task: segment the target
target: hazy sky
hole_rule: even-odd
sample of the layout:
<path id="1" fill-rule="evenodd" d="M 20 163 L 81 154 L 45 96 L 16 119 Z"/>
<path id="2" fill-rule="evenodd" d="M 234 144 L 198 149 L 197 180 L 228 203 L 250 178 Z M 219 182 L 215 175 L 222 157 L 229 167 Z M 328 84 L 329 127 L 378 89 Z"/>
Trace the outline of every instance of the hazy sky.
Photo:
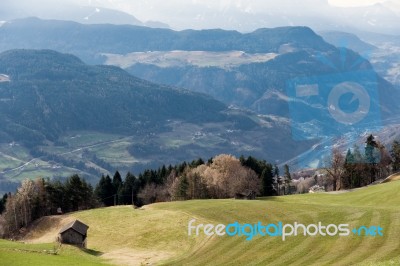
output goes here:
<path id="1" fill-rule="evenodd" d="M 108 8 L 125 12 L 134 16 L 144 22 L 149 20 L 167 23 L 174 29 L 186 29 L 215 28 L 236 29 L 242 31 L 247 31 L 262 27 L 305 25 L 315 27 L 322 25 L 346 29 L 349 25 L 366 30 L 371 30 L 367 27 L 375 27 L 374 31 L 378 32 L 385 28 L 393 28 L 389 31 L 396 33 L 397 29 L 393 29 L 394 25 L 398 25 L 400 16 L 400 0 L 218 0 L 91 0 L 0 0 L 0 15 L 7 14 L 7 10 L 24 9 L 17 12 L 17 16 L 36 16 L 57 19 L 57 15 L 63 13 L 67 4 Z M 369 10 L 356 10 L 349 8 L 340 9 L 336 7 L 356 7 L 376 4 L 377 3 L 384 3 L 384 8 L 376 8 Z"/>
<path id="2" fill-rule="evenodd" d="M 217 8 L 221 9 L 234 6 L 238 7 L 242 6 L 244 8 L 249 5 L 252 5 L 266 9 L 270 6 L 279 6 L 282 2 L 285 3 L 288 1 L 276 0 L 218 0 L 220 1 L 212 0 L 56 0 L 7 0 L 1 0 L 0 4 L 3 6 L 34 6 L 44 8 L 47 6 L 61 5 L 66 3 L 70 3 L 82 5 L 90 5 L 116 8 L 133 11 L 134 8 L 147 6 L 148 7 L 155 10 L 162 9 L 166 7 L 175 8 L 179 8 L 179 6 L 195 5 L 196 6 L 205 6 L 209 8 Z M 360 6 L 371 5 L 377 3 L 389 2 L 391 0 L 322 0 L 322 2 L 326 1 L 335 6 Z M 303 2 L 321 2 L 321 0 L 291 0 L 289 1 L 295 5 L 301 4 Z M 398 2 L 398 0 L 392 0 L 392 2 Z"/>
<path id="3" fill-rule="evenodd" d="M 300 12 L 304 12 L 306 13 L 313 10 L 305 10 L 313 8 L 313 3 L 328 3 L 333 6 L 347 7 L 364 6 L 372 5 L 377 3 L 392 2 L 392 6 L 400 7 L 400 0 L 218 0 L 220 1 L 212 0 L 63 0 L 66 1 L 74 1 L 81 4 L 96 5 L 110 8 L 114 8 L 128 12 L 143 20 L 165 16 L 171 10 L 179 9 L 195 13 L 197 7 L 212 9 L 220 11 L 231 9 L 236 9 L 248 12 L 265 12 L 270 9 L 283 10 L 292 6 L 295 9 L 300 8 Z M 306 7 L 302 10 L 301 7 Z"/>
<path id="4" fill-rule="evenodd" d="M 370 5 L 378 3 L 382 3 L 386 1 L 384 0 L 329 0 L 329 3 L 336 6 L 361 6 Z"/>
<path id="5" fill-rule="evenodd" d="M 380 28 L 399 22 L 383 11 L 378 9 L 372 10 L 355 10 L 347 12 L 330 8 L 330 6 L 345 7 L 353 7 L 366 6 L 384 2 L 386 7 L 400 15 L 400 0 L 394 0 L 223 0 L 217 1 L 211 0 L 93 0 L 84 0 L 80 2 L 96 5 L 122 10 L 133 15 L 142 21 L 151 20 L 156 20 L 164 22 L 176 29 L 191 28 L 208 28 L 216 27 L 237 29 L 246 31 L 263 26 L 296 25 L 311 25 L 315 27 L 316 21 L 332 19 L 337 22 L 345 21 L 350 24 L 357 23 L 374 26 L 380 24 Z M 333 21 L 321 21 L 327 25 Z M 307 23 L 314 19 L 313 23 Z M 346 24 L 341 27 L 346 28 Z"/>
<path id="6" fill-rule="evenodd" d="M 362 6 L 385 2 L 387 0 L 329 0 L 329 3 L 333 5 L 340 6 Z M 111 3 L 117 3 L 127 5 L 131 4 L 135 2 L 140 2 L 145 3 L 149 1 L 143 0 L 134 0 L 136 1 L 128 0 L 63 0 L 66 1 L 72 1 L 77 2 L 83 4 L 95 4 L 108 2 Z M 210 4 L 215 3 L 219 5 L 223 4 L 221 5 L 227 4 L 231 2 L 238 2 L 236 1 L 224 0 L 216 1 L 204 0 L 201 0 L 197 1 L 191 1 L 194 2 L 202 2 L 209 5 Z M 182 0 L 181 3 L 187 2 L 191 2 L 186 0 Z M 161 2 L 168 3 L 169 1 L 167 0 L 165 1 L 159 1 Z M 256 1 L 251 1 L 254 2 L 258 2 Z M 294 1 L 296 0 L 291 0 Z M 278 2 L 280 1 L 275 1 Z M 300 2 L 302 1 L 297 1 Z"/>

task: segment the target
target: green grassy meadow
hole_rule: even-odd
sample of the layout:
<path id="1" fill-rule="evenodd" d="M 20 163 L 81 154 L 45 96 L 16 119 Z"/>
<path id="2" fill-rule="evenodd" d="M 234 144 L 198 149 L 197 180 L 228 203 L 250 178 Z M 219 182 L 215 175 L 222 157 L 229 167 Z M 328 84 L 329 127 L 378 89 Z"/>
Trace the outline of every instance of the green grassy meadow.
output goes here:
<path id="1" fill-rule="evenodd" d="M 44 265 L 31 263 L 41 258 L 46 259 L 46 265 L 69 265 L 82 260 L 83 265 L 101 265 L 105 263 L 120 265 L 148 265 L 152 264 L 169 265 L 400 265 L 400 182 L 396 181 L 338 194 L 322 193 L 263 198 L 252 201 L 235 200 L 231 199 L 221 200 L 196 200 L 153 204 L 140 209 L 134 209 L 130 206 L 104 208 L 74 213 L 60 217 L 60 219 L 75 217 L 89 225 L 88 247 L 90 253 L 64 245 L 59 255 L 52 255 L 20 251 L 24 249 L 50 249 L 52 244 L 33 245 L 4 241 L 0 242 L 0 259 L 10 265 Z M 375 225 L 383 227 L 383 236 L 326 236 L 288 236 L 285 242 L 279 237 L 258 236 L 247 242 L 244 236 L 214 236 L 208 237 L 201 233 L 200 236 L 187 236 L 188 220 L 197 219 L 195 224 L 204 223 L 225 224 L 237 221 L 241 223 L 255 223 L 259 221 L 266 223 L 292 223 L 296 222 L 306 224 L 321 222 L 325 225 L 347 223 L 354 227 Z M 40 223 L 33 235 L 37 238 L 46 232 L 46 228 L 40 228 Z"/>
<path id="2" fill-rule="evenodd" d="M 31 266 L 54 265 L 62 265 L 73 266 L 78 265 L 82 266 L 103 265 L 109 265 L 102 261 L 102 259 L 98 257 L 96 252 L 92 252 L 89 250 L 85 252 L 77 248 L 70 246 L 63 246 L 58 255 L 51 254 L 55 247 L 53 243 L 41 244 L 27 244 L 2 240 L 0 240 L 0 265 L 16 265 L 20 266 L 27 265 Z M 77 264 L 78 260 L 80 264 Z"/>

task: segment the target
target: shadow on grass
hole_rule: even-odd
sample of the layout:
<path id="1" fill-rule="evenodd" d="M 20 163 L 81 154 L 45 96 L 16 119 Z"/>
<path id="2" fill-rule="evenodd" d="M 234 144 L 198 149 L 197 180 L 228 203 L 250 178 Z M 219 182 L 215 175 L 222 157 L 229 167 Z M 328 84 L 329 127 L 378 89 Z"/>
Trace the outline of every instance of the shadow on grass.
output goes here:
<path id="1" fill-rule="evenodd" d="M 281 202 L 285 200 L 281 197 L 283 196 L 265 196 L 263 197 L 259 197 L 255 198 L 258 200 L 267 201 L 272 201 Z"/>
<path id="2" fill-rule="evenodd" d="M 88 254 L 93 256 L 97 256 L 97 257 L 102 255 L 105 253 L 98 251 L 90 249 L 82 248 L 81 247 L 81 251 L 82 251 Z"/>

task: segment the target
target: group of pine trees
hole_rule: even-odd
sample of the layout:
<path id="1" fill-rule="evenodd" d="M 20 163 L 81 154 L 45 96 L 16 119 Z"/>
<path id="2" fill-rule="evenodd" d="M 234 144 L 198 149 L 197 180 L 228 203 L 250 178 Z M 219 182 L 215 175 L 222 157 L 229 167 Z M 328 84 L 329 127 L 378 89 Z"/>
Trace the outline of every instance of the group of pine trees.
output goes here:
<path id="1" fill-rule="evenodd" d="M 328 174 L 332 179 L 333 185 L 333 190 L 355 188 L 365 186 L 375 182 L 377 180 L 385 178 L 391 173 L 400 171 L 400 143 L 396 140 L 392 142 L 390 153 L 383 144 L 376 140 L 373 135 L 369 135 L 366 140 L 365 143 L 364 151 L 362 152 L 359 146 L 355 144 L 352 149 L 348 149 L 346 155 L 341 154 L 338 150 L 334 150 L 331 158 L 329 161 L 329 165 L 326 169 Z"/>

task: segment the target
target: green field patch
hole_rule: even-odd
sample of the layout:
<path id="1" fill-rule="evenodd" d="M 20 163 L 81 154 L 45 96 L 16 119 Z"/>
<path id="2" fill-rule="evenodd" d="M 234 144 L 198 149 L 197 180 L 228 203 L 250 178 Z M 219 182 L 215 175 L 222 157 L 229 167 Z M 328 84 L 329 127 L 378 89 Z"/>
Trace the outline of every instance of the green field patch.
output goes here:
<path id="1" fill-rule="evenodd" d="M 64 154 L 69 152 L 74 149 L 64 146 L 41 146 L 40 149 L 41 149 L 45 152 L 49 154 L 59 155 Z"/>
<path id="2" fill-rule="evenodd" d="M 51 243 L 49 244 L 26 244 L 18 242 L 13 242 L 4 240 L 0 240 L 0 261 L 1 265 L 28 265 L 32 266 L 55 265 L 65 265 L 69 266 L 80 265 L 84 266 L 88 265 L 108 265 L 97 256 L 90 254 L 97 254 L 89 250 L 83 250 L 67 245 L 63 245 L 56 255 L 52 254 L 57 250 L 57 245 Z"/>
<path id="3" fill-rule="evenodd" d="M 101 143 L 108 142 L 120 139 L 121 137 L 120 135 L 108 134 L 96 132 L 83 132 L 79 131 L 81 132 L 71 132 L 63 137 L 62 136 L 61 141 L 67 143 L 69 147 L 76 148 L 88 146 Z"/>
<path id="4" fill-rule="evenodd" d="M 55 176 L 62 177 L 67 177 L 72 175 L 76 173 L 78 171 L 73 169 L 69 170 L 68 168 L 50 169 L 36 168 L 38 169 L 24 169 L 20 171 L 7 173 L 5 176 L 10 180 L 17 180 L 21 181 L 25 179 L 33 179 L 37 177 L 47 178 L 51 178 Z"/>
<path id="5" fill-rule="evenodd" d="M 20 166 L 24 164 L 32 158 L 30 156 L 26 149 L 22 147 L 17 144 L 1 144 L 0 147 L 0 171 L 6 171 Z"/>
<path id="6" fill-rule="evenodd" d="M 176 149 L 180 148 L 182 146 L 188 145 L 193 143 L 193 141 L 189 139 L 181 139 L 165 138 L 167 139 L 163 139 L 163 141 L 162 141 L 167 148 Z"/>
<path id="7" fill-rule="evenodd" d="M 0 148 L 1 152 L 11 157 L 13 157 L 23 161 L 26 161 L 30 159 L 31 157 L 27 149 L 23 147 L 16 143 L 12 143 L 10 144 L 0 144 Z"/>
<path id="8" fill-rule="evenodd" d="M 93 153 L 99 158 L 108 162 L 112 164 L 118 165 L 125 164 L 131 165 L 138 161 L 134 158 L 128 151 L 129 146 L 133 143 L 129 141 L 124 140 L 126 141 L 115 142 L 107 144 L 101 146 L 97 146 L 89 149 L 89 151 Z"/>
<path id="9" fill-rule="evenodd" d="M 9 157 L 8 155 L 0 154 L 0 172 L 5 170 L 15 168 L 19 166 L 24 163 L 24 162 L 16 158 Z"/>
<path id="10" fill-rule="evenodd" d="M 206 148 L 210 147 L 214 147 L 222 143 L 226 142 L 226 138 L 220 136 L 226 133 L 226 132 L 221 124 L 211 123 L 206 124 L 201 127 L 197 125 L 175 121 L 170 124 L 171 130 L 172 131 L 160 134 L 159 140 L 159 144 L 165 146 L 169 148 L 177 149 L 183 146 L 193 144 Z"/>

